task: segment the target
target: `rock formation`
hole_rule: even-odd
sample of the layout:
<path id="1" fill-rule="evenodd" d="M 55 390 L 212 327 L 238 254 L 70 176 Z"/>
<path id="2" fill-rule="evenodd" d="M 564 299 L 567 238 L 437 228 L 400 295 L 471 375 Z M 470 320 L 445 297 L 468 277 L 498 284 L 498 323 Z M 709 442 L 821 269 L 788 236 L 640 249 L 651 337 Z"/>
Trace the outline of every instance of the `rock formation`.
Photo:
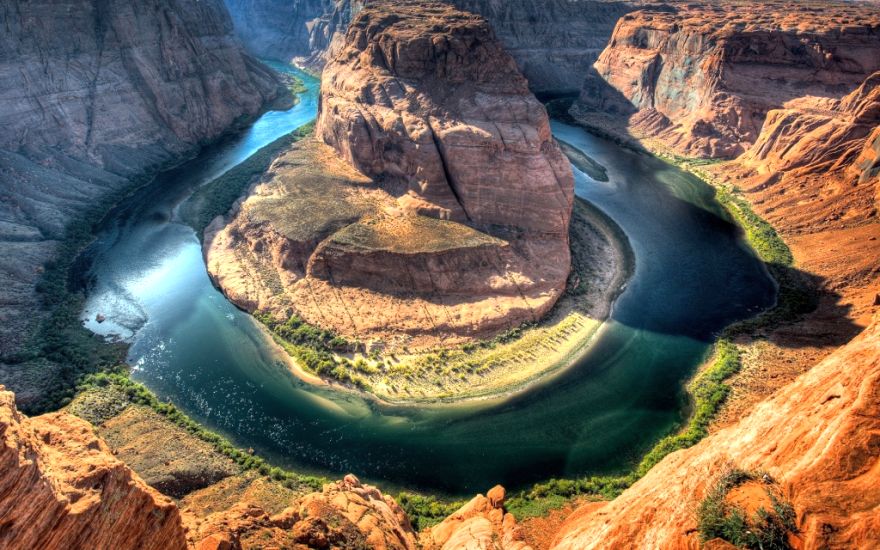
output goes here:
<path id="1" fill-rule="evenodd" d="M 784 226 L 789 231 L 817 231 L 825 228 L 858 225 L 872 220 L 877 221 L 880 194 L 880 168 L 877 157 L 880 141 L 880 73 L 875 73 L 849 94 L 840 100 L 825 100 L 809 97 L 790 101 L 785 108 L 770 111 L 759 136 L 751 148 L 734 162 L 725 167 L 723 176 L 748 190 L 759 188 L 766 198 L 762 202 L 773 209 L 769 214 L 772 221 L 785 220 Z M 787 194 L 778 190 L 794 187 L 809 189 L 809 193 Z"/>
<path id="2" fill-rule="evenodd" d="M 16 410 L 13 395 L 0 386 L 0 516 L 0 546 L 7 549 L 32 549 L 93 548 L 174 550 L 187 548 L 179 511 L 173 501 L 149 487 L 124 464 L 114 457 L 105 443 L 96 437 L 89 423 L 69 414 L 57 413 L 28 419 Z"/>
<path id="3" fill-rule="evenodd" d="M 573 179 L 570 166 L 552 137 L 546 112 L 482 18 L 433 2 L 375 2 L 360 12 L 350 27 L 343 50 L 325 67 L 316 135 L 332 148 L 308 140 L 274 162 L 271 177 L 240 206 L 224 230 L 215 224 L 205 235 L 209 271 L 232 300 L 249 309 L 268 309 L 283 316 L 294 312 L 310 322 L 360 339 L 404 335 L 427 345 L 486 335 L 542 316 L 562 294 L 569 269 L 568 229 L 573 199 Z M 282 285 L 257 285 L 245 274 L 264 271 L 268 263 Z M 342 165 L 337 154 L 358 170 Z M 319 166 L 321 174 L 305 173 Z"/>
<path id="4" fill-rule="evenodd" d="M 391 497 L 384 495 L 374 487 L 362 484 L 354 475 L 348 475 L 341 481 L 326 485 L 322 492 L 307 495 L 279 513 L 272 516 L 252 504 L 240 503 L 225 511 L 216 513 L 206 518 L 192 535 L 196 550 L 238 549 L 271 546 L 296 549 L 321 548 L 392 550 L 414 550 L 418 547 L 417 538 L 404 512 Z"/>
<path id="5" fill-rule="evenodd" d="M 478 495 L 442 522 L 424 532 L 420 540 L 424 550 L 450 550 L 472 548 L 491 550 L 533 550 L 523 540 L 523 535 L 514 517 L 504 510 L 505 489 L 500 486 L 494 486 L 485 496 Z"/>
<path id="6" fill-rule="evenodd" d="M 638 137 L 653 137 L 682 155 L 705 157 L 734 157 L 745 151 L 757 139 L 768 111 L 782 107 L 790 100 L 806 96 L 838 100 L 880 67 L 880 15 L 870 4 L 790 2 L 707 2 L 658 6 L 630 13 L 621 18 L 608 45 L 595 64 L 595 71 L 587 79 L 573 113 L 584 120 L 594 120 L 595 114 L 612 112 L 627 118 L 630 132 Z"/>
<path id="7" fill-rule="evenodd" d="M 77 0 L 68 3 L 9 1 L 0 10 L 5 30 L 0 38 L 0 127 L 0 241 L 4 252 L 0 257 L 0 281 L 4 290 L 0 314 L 0 350 L 4 361 L 17 351 L 29 327 L 38 319 L 39 302 L 33 290 L 68 223 L 104 198 L 132 186 L 130 179 L 197 150 L 200 145 L 223 134 L 232 126 L 256 114 L 283 91 L 273 74 L 244 53 L 232 33 L 232 24 L 220 1 L 150 0 L 143 2 Z M 32 396 L 24 391 L 18 398 L 23 402 Z M 0 372 L 12 375 L 4 366 Z"/>
<path id="8" fill-rule="evenodd" d="M 880 546 L 880 442 L 880 317 L 875 317 L 874 323 L 859 336 L 765 402 L 738 423 L 712 434 L 694 447 L 671 454 L 621 496 L 599 508 L 577 513 L 564 525 L 553 548 L 559 550 L 623 547 L 698 548 L 695 510 L 719 474 L 729 467 L 766 471 L 781 484 L 785 496 L 794 505 L 803 548 L 870 548 Z"/>

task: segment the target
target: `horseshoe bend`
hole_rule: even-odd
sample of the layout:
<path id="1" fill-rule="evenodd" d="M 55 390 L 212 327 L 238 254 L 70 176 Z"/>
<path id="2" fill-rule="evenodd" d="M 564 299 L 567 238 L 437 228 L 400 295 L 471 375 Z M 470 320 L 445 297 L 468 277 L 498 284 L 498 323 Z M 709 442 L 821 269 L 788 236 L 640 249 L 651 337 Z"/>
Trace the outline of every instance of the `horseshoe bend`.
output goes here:
<path id="1" fill-rule="evenodd" d="M 880 266 L 880 94 L 880 5 L 875 2 L 579 0 L 193 0 L 13 2 L 0 9 L 0 122 L 0 319 L 0 548 L 306 549 L 880 548 L 878 417 Z"/>

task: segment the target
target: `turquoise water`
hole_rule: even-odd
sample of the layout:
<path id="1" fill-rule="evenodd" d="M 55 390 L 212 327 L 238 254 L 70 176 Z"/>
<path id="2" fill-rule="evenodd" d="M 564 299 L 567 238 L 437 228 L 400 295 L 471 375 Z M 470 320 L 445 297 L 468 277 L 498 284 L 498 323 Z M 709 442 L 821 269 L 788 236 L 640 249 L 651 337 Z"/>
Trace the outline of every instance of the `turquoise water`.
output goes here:
<path id="1" fill-rule="evenodd" d="M 576 171 L 577 193 L 608 213 L 628 234 L 636 256 L 636 270 L 594 347 L 571 368 L 517 396 L 498 402 L 434 408 L 386 407 L 351 394 L 306 385 L 288 372 L 285 360 L 254 320 L 234 307 L 210 284 L 195 233 L 176 219 L 176 208 L 197 188 L 249 156 L 261 146 L 315 118 L 318 81 L 287 67 L 275 66 L 302 76 L 310 90 L 290 111 L 267 113 L 246 131 L 204 151 L 197 159 L 165 174 L 112 212 L 89 251 L 88 300 L 82 318 L 92 330 L 131 341 L 129 356 L 137 380 L 242 447 L 252 447 L 278 465 L 337 476 L 349 472 L 392 486 L 420 488 L 465 495 L 500 482 L 512 489 L 545 478 L 621 470 L 682 420 L 682 385 L 708 353 L 714 334 L 731 322 L 750 315 L 772 303 L 775 290 L 761 263 L 747 249 L 737 228 L 727 220 L 705 183 L 652 157 L 632 153 L 577 129 L 554 122 L 554 132 L 607 167 L 611 181 L 601 184 Z M 108 317 L 105 323 L 93 322 L 97 312 Z"/>

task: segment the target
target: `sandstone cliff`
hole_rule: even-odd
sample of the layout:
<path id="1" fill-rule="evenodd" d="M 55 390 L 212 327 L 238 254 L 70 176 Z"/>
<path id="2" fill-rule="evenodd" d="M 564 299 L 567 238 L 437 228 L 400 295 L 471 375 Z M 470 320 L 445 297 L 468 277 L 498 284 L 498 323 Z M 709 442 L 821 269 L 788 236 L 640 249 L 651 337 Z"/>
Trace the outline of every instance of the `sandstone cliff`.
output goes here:
<path id="1" fill-rule="evenodd" d="M 619 547 L 642 548 L 699 548 L 695 510 L 721 472 L 730 467 L 766 471 L 780 484 L 784 495 L 794 505 L 802 548 L 873 548 L 880 545 L 880 454 L 877 443 L 880 430 L 880 320 L 878 316 L 866 331 L 765 402 L 738 423 L 713 434 L 692 448 L 671 454 L 618 498 L 593 511 L 594 504 L 565 523 L 553 548 L 557 550 Z"/>
<path id="2" fill-rule="evenodd" d="M 0 522 L 0 546 L 7 549 L 48 549 L 93 548 L 174 550 L 186 548 L 185 535 L 178 509 L 173 502 L 148 486 L 124 464 L 114 457 L 105 443 L 96 437 L 89 423 L 63 412 L 28 419 L 16 410 L 13 395 L 0 386 Z"/>
<path id="3" fill-rule="evenodd" d="M 359 339 L 406 337 L 419 346 L 483 336 L 542 316 L 563 293 L 569 269 L 568 229 L 573 199 L 573 179 L 570 166 L 552 138 L 546 112 L 482 18 L 433 2 L 376 2 L 359 12 L 349 29 L 344 46 L 325 69 L 316 135 L 333 148 L 307 139 L 275 161 L 269 177 L 235 211 L 226 228 L 216 224 L 206 232 L 206 254 L 210 273 L 233 301 L 249 309 L 267 309 L 283 317 L 295 313 L 307 321 Z M 245 274 L 268 270 L 277 283 L 260 284 Z"/>
<path id="4" fill-rule="evenodd" d="M 585 120 L 595 119 L 597 113 L 614 113 L 628 119 L 629 132 L 637 136 L 658 138 L 662 144 L 688 156 L 713 157 L 733 157 L 745 151 L 759 136 L 767 112 L 804 95 L 838 100 L 880 67 L 880 15 L 870 4 L 791 2 L 770 2 L 707 2 L 649 8 L 627 14 L 618 23 L 610 42 L 595 64 L 595 71 L 587 79 L 573 113 Z"/>
<path id="5" fill-rule="evenodd" d="M 152 0 L 141 2 L 79 0 L 65 3 L 10 1 L 0 7 L 4 30 L 0 39 L 0 183 L 0 239 L 4 252 L 0 257 L 0 282 L 3 288 L 0 309 L 0 349 L 4 361 L 17 350 L 29 328 L 39 317 L 34 287 L 41 274 L 41 265 L 50 259 L 69 222 L 103 199 L 131 186 L 130 179 L 190 153 L 244 119 L 255 115 L 282 92 L 274 75 L 243 52 L 232 34 L 232 24 L 220 1 Z M 22 402 L 30 397 L 26 392 L 19 396 Z"/>
<path id="6" fill-rule="evenodd" d="M 880 123 L 880 73 L 875 73 L 848 95 L 839 100 L 822 100 L 810 96 L 789 102 L 784 109 L 771 110 L 754 145 L 735 162 L 725 166 L 724 177 L 737 182 L 748 190 L 759 190 L 766 198 L 760 202 L 773 209 L 769 214 L 772 221 L 783 220 L 787 230 L 800 232 L 863 224 L 877 218 L 880 181 L 877 154 Z M 778 191 L 790 187 L 809 189 L 808 193 L 786 194 Z"/>

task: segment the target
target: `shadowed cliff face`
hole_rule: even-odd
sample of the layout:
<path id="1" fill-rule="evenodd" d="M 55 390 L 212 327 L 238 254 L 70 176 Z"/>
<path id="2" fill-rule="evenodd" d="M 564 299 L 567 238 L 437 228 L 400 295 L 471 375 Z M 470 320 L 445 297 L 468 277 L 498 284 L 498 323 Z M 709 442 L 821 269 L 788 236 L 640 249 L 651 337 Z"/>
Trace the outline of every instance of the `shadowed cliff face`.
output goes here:
<path id="1" fill-rule="evenodd" d="M 868 5 L 770 2 L 759 4 L 708 2 L 704 3 L 636 11 L 623 17 L 585 84 L 576 110 L 585 117 L 594 112 L 613 112 L 628 117 L 631 130 L 641 136 L 655 137 L 681 154 L 703 157 L 733 157 L 745 151 L 757 138 L 769 110 L 782 107 L 790 100 L 806 96 L 838 99 L 858 86 L 865 78 L 880 67 L 880 15 Z"/>
<path id="2" fill-rule="evenodd" d="M 202 144 L 220 136 L 229 128 L 262 110 L 265 103 L 283 93 L 274 75 L 243 52 L 232 34 L 232 23 L 219 0 L 194 2 L 185 0 L 28 2 L 11 0 L 0 8 L 5 28 L 0 40 L 0 157 L 0 243 L 0 284 L 3 288 L 0 310 L 0 349 L 4 358 L 17 351 L 40 305 L 33 289 L 41 274 L 41 265 L 50 259 L 69 222 L 100 201 L 132 185 L 129 179 L 193 152 Z"/>

